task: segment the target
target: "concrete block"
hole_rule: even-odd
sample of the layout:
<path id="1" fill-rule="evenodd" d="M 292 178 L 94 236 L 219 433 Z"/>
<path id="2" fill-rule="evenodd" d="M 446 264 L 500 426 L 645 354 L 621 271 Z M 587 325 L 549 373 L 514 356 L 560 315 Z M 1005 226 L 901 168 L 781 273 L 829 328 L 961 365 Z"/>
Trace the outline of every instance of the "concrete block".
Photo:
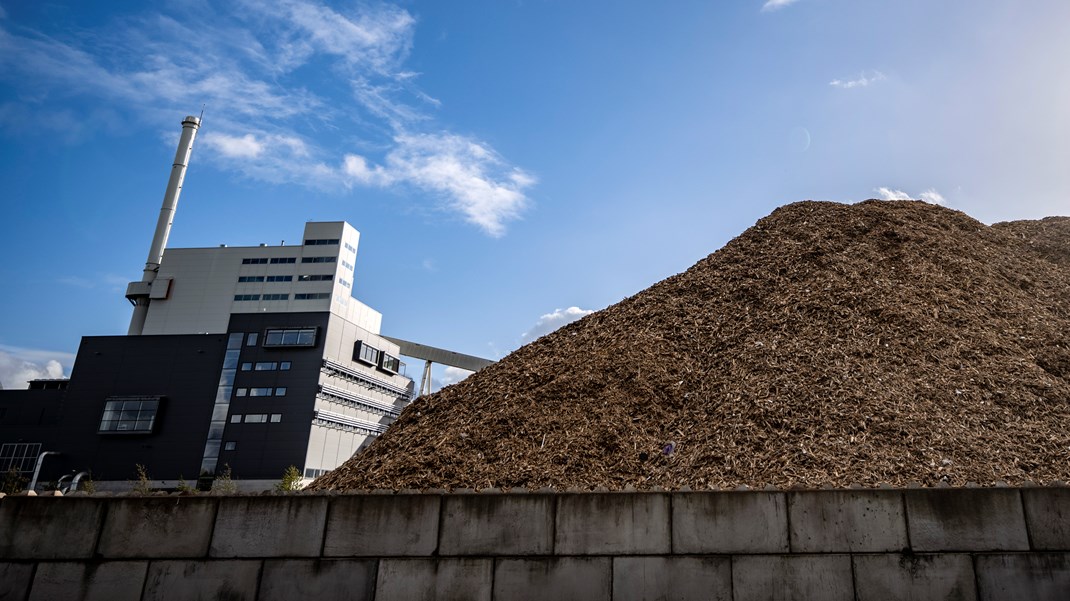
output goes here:
<path id="1" fill-rule="evenodd" d="M 538 559 L 501 559 L 496 562 L 492 598 L 519 601 L 531 600 L 536 601 L 551 599 L 555 601 L 576 600 L 590 601 L 611 599 L 611 559 L 607 557 L 595 558 L 572 557 Z"/>
<path id="2" fill-rule="evenodd" d="M 40 498 L 28 497 L 7 497 L 0 505 L 0 558 L 23 559 L 68 559 L 91 558 L 94 553 L 104 513 L 104 506 L 100 500 L 88 498 Z"/>
<path id="3" fill-rule="evenodd" d="M 897 552 L 907 547 L 907 534 L 901 494 L 897 491 L 853 490 L 849 491 L 811 491 L 789 493 L 788 498 L 790 548 L 794 553 Z"/>
<path id="4" fill-rule="evenodd" d="M 666 554 L 670 552 L 670 508 L 668 494 L 632 493 L 628 494 L 567 494 L 558 496 L 557 501 L 554 552 L 559 555 L 607 555 Z"/>
<path id="5" fill-rule="evenodd" d="M 727 557 L 618 557 L 613 559 L 613 601 L 663 600 L 668 601 L 732 601 L 731 560 Z"/>
<path id="6" fill-rule="evenodd" d="M 215 557 L 316 557 L 320 555 L 326 521 L 327 497 L 289 496 L 265 496 L 261 497 L 237 497 L 221 498 L 210 547 L 210 556 Z"/>
<path id="7" fill-rule="evenodd" d="M 763 555 L 733 556 L 732 561 L 732 570 L 734 601 L 780 600 L 784 601 L 821 599 L 825 601 L 853 601 L 854 595 L 851 560 L 849 555 L 828 554 L 795 556 L 779 555 Z"/>
<path id="8" fill-rule="evenodd" d="M 490 601 L 493 581 L 493 559 L 455 558 L 451 559 L 384 559 L 379 562 L 379 571 L 376 586 L 376 601 L 406 601 L 413 600 L 440 601 L 455 600 Z"/>
<path id="9" fill-rule="evenodd" d="M 913 601 L 975 601 L 977 596 L 972 558 L 967 554 L 913 555 L 887 554 L 857 555 L 853 556 L 856 592 L 856 601 L 883 601 L 891 599 L 909 599 Z"/>
<path id="10" fill-rule="evenodd" d="M 1018 489 L 950 489 L 910 490 L 904 492 L 906 502 L 911 549 L 915 552 L 946 551 L 975 551 L 1028 550 L 1029 546 L 1021 500 Z"/>
<path id="11" fill-rule="evenodd" d="M 261 568 L 261 561 L 225 560 L 199 560 L 195 561 L 165 560 L 150 563 L 142 601 L 165 601 L 178 598 L 193 601 L 225 600 L 230 601 L 253 601 L 256 597 L 258 580 Z"/>
<path id="12" fill-rule="evenodd" d="M 0 600 L 19 600 L 26 599 L 31 583 L 34 571 L 33 563 L 0 562 Z"/>
<path id="13" fill-rule="evenodd" d="M 698 492 L 674 494 L 672 498 L 672 552 L 678 554 L 780 553 L 788 551 L 787 516 L 785 495 L 781 493 L 759 492 Z"/>
<path id="14" fill-rule="evenodd" d="M 354 601 L 372 601 L 375 597 L 375 586 L 377 567 L 375 560 L 361 560 L 343 559 L 317 560 L 265 560 L 260 582 L 258 601 L 290 601 L 296 599 L 346 599 Z"/>
<path id="15" fill-rule="evenodd" d="M 443 498 L 443 514 L 440 528 L 439 555 L 549 555 L 553 549 L 553 506 L 555 497 L 551 495 L 451 495 Z"/>
<path id="16" fill-rule="evenodd" d="M 1070 551 L 1070 488 L 1035 488 L 1021 490 L 1027 527 L 1033 549 L 1049 551 Z"/>
<path id="17" fill-rule="evenodd" d="M 147 572 L 148 561 L 107 561 L 105 562 L 43 562 L 38 565 L 34 578 L 29 601 L 52 601 L 58 599 L 78 599 L 82 601 L 136 601 L 140 599 Z"/>
<path id="18" fill-rule="evenodd" d="M 398 556 L 428 556 L 433 554 L 438 545 L 438 525 L 441 500 L 440 495 L 409 495 L 387 496 L 355 495 L 330 498 L 323 556 L 368 556 L 375 557 Z"/>
<path id="19" fill-rule="evenodd" d="M 1070 598 L 1070 554 L 1062 553 L 1034 553 L 1026 554 L 980 555 L 975 558 L 978 587 L 978 600 L 983 601 L 1001 601 L 1009 599 L 1018 599 L 1034 601 L 1065 601 Z"/>
<path id="20" fill-rule="evenodd" d="M 98 553 L 105 558 L 184 558 L 202 557 L 207 554 L 216 515 L 217 499 L 201 497 L 133 497 L 110 500 L 98 547 Z"/>

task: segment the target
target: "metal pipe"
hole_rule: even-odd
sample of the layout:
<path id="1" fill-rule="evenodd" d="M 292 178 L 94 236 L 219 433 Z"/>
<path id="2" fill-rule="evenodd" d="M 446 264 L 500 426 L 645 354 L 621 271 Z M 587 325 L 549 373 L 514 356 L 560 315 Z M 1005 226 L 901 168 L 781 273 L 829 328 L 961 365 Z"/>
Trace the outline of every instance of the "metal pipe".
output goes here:
<path id="1" fill-rule="evenodd" d="M 182 122 L 182 131 L 160 213 L 144 269 L 142 281 L 130 283 L 125 297 L 135 306 L 127 335 L 140 335 L 143 331 L 150 301 L 151 284 L 156 278 L 167 242 L 181 192 L 195 137 L 201 122 L 200 118 L 188 115 Z"/>
<path id="2" fill-rule="evenodd" d="M 29 486 L 28 490 L 32 491 L 35 489 L 41 468 L 44 460 L 47 455 L 58 455 L 60 452 L 48 451 L 40 453 L 40 454 L 37 460 L 33 476 Z"/>

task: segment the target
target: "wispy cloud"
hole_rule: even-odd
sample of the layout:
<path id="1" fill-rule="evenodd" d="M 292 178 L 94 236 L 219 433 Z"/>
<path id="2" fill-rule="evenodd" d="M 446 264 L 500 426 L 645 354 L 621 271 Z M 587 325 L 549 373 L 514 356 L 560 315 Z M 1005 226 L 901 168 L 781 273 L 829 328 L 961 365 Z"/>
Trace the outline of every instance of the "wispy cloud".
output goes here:
<path id="1" fill-rule="evenodd" d="M 168 123 L 202 104 L 208 105 L 200 146 L 214 164 L 255 179 L 342 190 L 356 185 L 426 190 L 439 209 L 458 214 L 491 236 L 503 236 L 506 222 L 517 219 L 530 203 L 526 193 L 536 180 L 493 150 L 484 140 L 434 127 L 435 115 L 442 103 L 418 87 L 419 74 L 403 67 L 413 43 L 417 19 L 405 9 L 391 4 L 358 4 L 354 10 L 335 9 L 313 0 L 246 1 L 228 13 L 227 8 L 205 8 L 195 17 L 179 14 L 149 14 L 120 21 L 70 39 L 59 39 L 0 23 L 0 80 L 16 81 L 35 105 L 32 114 L 44 117 L 51 98 L 90 98 L 107 105 L 119 105 L 146 123 Z M 3 113 L 17 114 L 15 107 L 1 107 Z M 67 109 L 64 104 L 52 108 L 55 114 Z M 366 173 L 352 157 L 365 161 Z"/>
<path id="2" fill-rule="evenodd" d="M 874 70 L 860 73 L 858 77 L 854 79 L 835 79 L 829 82 L 831 86 L 843 89 L 849 89 L 869 86 L 887 79 L 885 74 L 879 71 Z"/>
<path id="3" fill-rule="evenodd" d="M 462 214 L 467 221 L 477 226 L 489 235 L 497 237 L 504 234 L 506 221 L 517 217 L 529 202 L 523 191 L 535 183 L 535 179 L 523 171 L 509 165 L 489 147 L 476 140 L 451 134 L 399 135 L 395 140 L 397 146 L 387 155 L 383 165 L 371 165 L 363 156 L 347 155 L 344 162 L 344 172 L 355 182 L 368 185 L 389 186 L 399 182 L 408 183 L 439 195 L 450 208 Z"/>
<path id="4" fill-rule="evenodd" d="M 930 188 L 919 195 L 920 199 L 926 202 L 939 205 L 946 205 L 946 199 L 934 189 Z"/>
<path id="5" fill-rule="evenodd" d="M 567 324 L 575 321 L 595 311 L 587 310 L 574 306 L 566 309 L 557 309 L 550 313 L 542 315 L 531 329 L 522 334 L 521 338 L 527 343 L 547 334 Z"/>
<path id="6" fill-rule="evenodd" d="M 69 366 L 73 364 L 74 354 L 70 353 L 25 348 L 0 345 L 0 385 L 6 389 L 26 389 L 28 380 L 43 378 L 64 378 L 64 365 Z"/>
<path id="7" fill-rule="evenodd" d="M 766 12 L 778 10 L 787 6 L 793 4 L 799 0 L 767 0 L 763 5 L 761 10 Z"/>
<path id="8" fill-rule="evenodd" d="M 880 187 L 875 189 L 881 200 L 912 200 L 912 196 L 901 190 L 884 187 Z"/>
<path id="9" fill-rule="evenodd" d="M 881 200 L 909 200 L 918 199 L 933 204 L 943 205 L 947 204 L 946 199 L 938 192 L 934 188 L 930 188 L 915 197 L 901 190 L 884 187 L 880 187 L 875 189 Z"/>

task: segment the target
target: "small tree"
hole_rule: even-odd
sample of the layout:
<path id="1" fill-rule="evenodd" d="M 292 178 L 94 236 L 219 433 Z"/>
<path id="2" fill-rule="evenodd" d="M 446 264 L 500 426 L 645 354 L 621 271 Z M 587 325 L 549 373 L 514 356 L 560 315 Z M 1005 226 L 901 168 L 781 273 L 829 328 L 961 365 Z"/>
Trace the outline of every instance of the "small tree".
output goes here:
<path id="1" fill-rule="evenodd" d="M 139 494 L 149 494 L 152 492 L 151 479 L 148 474 L 145 466 L 141 464 L 136 464 L 136 472 L 137 478 L 134 482 L 132 492 Z"/>
<path id="2" fill-rule="evenodd" d="M 30 480 L 21 474 L 23 473 L 14 466 L 11 466 L 4 474 L 2 482 L 0 485 L 0 492 L 7 494 L 15 494 L 23 491 Z"/>
<path id="3" fill-rule="evenodd" d="M 196 486 L 190 485 L 181 474 L 177 486 L 178 492 L 190 494 L 198 492 Z"/>
<path id="4" fill-rule="evenodd" d="M 291 465 L 285 470 L 281 481 L 275 485 L 275 490 L 279 492 L 291 492 L 300 490 L 302 487 L 302 477 L 300 472 L 295 466 Z"/>
<path id="5" fill-rule="evenodd" d="M 232 472 L 229 464 L 224 464 L 224 468 L 217 477 L 216 477 L 212 487 L 212 491 L 221 494 L 231 495 L 237 493 L 237 487 L 232 478 Z"/>

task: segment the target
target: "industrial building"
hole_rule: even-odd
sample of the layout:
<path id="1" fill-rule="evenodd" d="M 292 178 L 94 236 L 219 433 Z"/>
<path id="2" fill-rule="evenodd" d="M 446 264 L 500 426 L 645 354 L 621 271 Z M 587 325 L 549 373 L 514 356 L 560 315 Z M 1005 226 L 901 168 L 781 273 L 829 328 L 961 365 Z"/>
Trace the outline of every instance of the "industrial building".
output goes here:
<path id="1" fill-rule="evenodd" d="M 138 464 L 146 467 L 155 487 L 175 487 L 180 480 L 205 482 L 226 469 L 243 488 L 264 488 L 279 480 L 287 466 L 296 466 L 307 479 L 335 468 L 385 430 L 414 395 L 414 382 L 405 375 L 398 342 L 380 336 L 381 314 L 351 296 L 360 233 L 346 222 L 306 222 L 301 245 L 167 249 L 167 241 L 200 118 L 187 117 L 142 279 L 129 285 L 125 296 L 135 305 L 128 335 L 83 337 L 69 381 L 31 383 L 30 390 L 0 390 L 0 472 L 15 470 L 44 484 L 83 473 L 99 487 L 128 487 Z"/>

